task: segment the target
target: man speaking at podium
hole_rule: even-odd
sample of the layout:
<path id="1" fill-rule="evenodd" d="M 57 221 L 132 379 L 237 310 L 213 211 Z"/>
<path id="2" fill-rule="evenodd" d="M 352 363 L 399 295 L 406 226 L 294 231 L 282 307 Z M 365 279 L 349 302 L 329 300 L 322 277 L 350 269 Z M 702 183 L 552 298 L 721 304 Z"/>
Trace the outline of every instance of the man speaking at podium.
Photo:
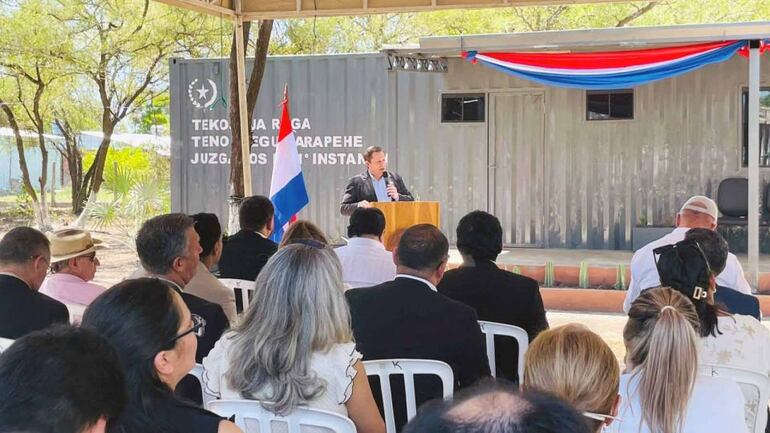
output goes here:
<path id="1" fill-rule="evenodd" d="M 343 196 L 340 208 L 341 214 L 350 216 L 357 207 L 371 207 L 371 202 L 394 201 L 414 201 L 413 197 L 406 187 L 399 175 L 393 172 L 388 172 L 385 151 L 379 146 L 371 146 L 366 149 L 364 156 L 367 171 L 350 179 Z"/>

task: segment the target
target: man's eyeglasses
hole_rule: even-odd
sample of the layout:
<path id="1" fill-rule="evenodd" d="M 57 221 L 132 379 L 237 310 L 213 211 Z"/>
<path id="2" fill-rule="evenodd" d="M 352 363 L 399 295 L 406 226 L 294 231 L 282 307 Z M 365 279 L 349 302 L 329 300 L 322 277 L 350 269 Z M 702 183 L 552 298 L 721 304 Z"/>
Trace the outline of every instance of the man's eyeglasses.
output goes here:
<path id="1" fill-rule="evenodd" d="M 193 332 L 197 337 L 201 337 L 204 335 L 206 323 L 205 319 L 195 314 L 191 314 L 191 319 L 194 325 L 189 329 L 175 336 L 171 341 L 172 343 L 181 338 Z"/>
<path id="2" fill-rule="evenodd" d="M 96 261 L 96 252 L 94 252 L 88 255 L 80 256 L 78 257 L 87 259 L 92 262 L 92 263 Z"/>

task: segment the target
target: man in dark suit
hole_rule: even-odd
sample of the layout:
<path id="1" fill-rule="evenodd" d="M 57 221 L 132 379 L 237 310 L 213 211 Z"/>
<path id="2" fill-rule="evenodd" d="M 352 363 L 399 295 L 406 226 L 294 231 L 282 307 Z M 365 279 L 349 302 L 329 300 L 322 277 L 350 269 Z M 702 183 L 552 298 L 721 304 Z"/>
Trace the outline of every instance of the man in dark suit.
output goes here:
<path id="1" fill-rule="evenodd" d="M 727 242 L 719 233 L 713 230 L 694 228 L 686 232 L 684 240 L 697 242 L 700 248 L 703 252 L 714 275 L 718 275 L 725 268 L 729 249 Z M 756 297 L 739 292 L 729 287 L 718 286 L 714 298 L 715 302 L 720 304 L 733 314 L 751 315 L 761 321 L 761 313 L 758 299 Z"/>
<path id="2" fill-rule="evenodd" d="M 341 214 L 348 216 L 358 207 L 371 207 L 370 202 L 395 201 L 414 201 L 413 197 L 398 174 L 387 171 L 387 162 L 384 150 L 377 146 L 370 146 L 364 153 L 365 164 L 367 171 L 350 179 L 343 196 L 340 208 Z"/>
<path id="3" fill-rule="evenodd" d="M 277 244 L 268 238 L 273 230 L 274 206 L 267 197 L 257 195 L 245 198 L 239 207 L 239 222 L 241 229 L 235 234 L 228 237 L 225 241 L 219 264 L 220 277 L 254 281 L 266 262 L 277 250 Z M 240 297 L 236 295 L 236 301 L 240 303 Z M 237 311 L 241 311 L 240 305 Z"/>
<path id="4" fill-rule="evenodd" d="M 160 215 L 145 221 L 137 234 L 136 241 L 137 252 L 142 265 L 148 276 L 165 280 L 175 287 L 191 312 L 203 318 L 206 322 L 204 335 L 198 339 L 196 361 L 200 363 L 229 326 L 229 321 L 220 306 L 188 293 L 184 293 L 184 287 L 195 275 L 201 250 L 198 235 L 194 228 L 194 222 L 192 218 L 181 213 Z"/>
<path id="5" fill-rule="evenodd" d="M 462 266 L 446 273 L 437 287 L 440 293 L 474 308 L 480 320 L 509 324 L 523 328 L 527 333 L 531 342 L 540 331 L 548 328 L 543 302 L 539 290 L 538 284 L 535 280 L 498 268 L 494 262 L 502 250 L 502 228 L 499 220 L 494 216 L 482 211 L 474 211 L 463 217 L 457 226 L 457 246 L 463 258 Z M 509 337 L 495 337 L 495 348 L 497 377 L 503 377 L 511 381 L 517 381 L 518 346 L 515 340 Z"/>
<path id="6" fill-rule="evenodd" d="M 448 240 L 435 226 L 422 224 L 407 229 L 401 237 L 395 255 L 398 274 L 394 280 L 373 287 L 352 289 L 345 293 L 350 305 L 352 324 L 357 347 L 365 360 L 397 358 L 409 358 L 439 360 L 448 363 L 453 369 L 456 388 L 467 387 L 482 377 L 489 376 L 489 371 L 483 336 L 472 308 L 441 295 L 435 287 L 442 278 L 448 258 Z M 417 405 L 441 395 L 440 384 L 431 377 L 417 377 Z M 403 384 L 400 380 L 393 382 L 394 408 L 397 424 L 402 425 L 405 421 L 403 397 Z M 379 402 L 378 384 L 374 382 L 375 397 Z"/>
<path id="7" fill-rule="evenodd" d="M 38 292 L 50 265 L 50 244 L 47 238 L 39 231 L 29 227 L 16 227 L 8 232 L 0 241 L 0 338 L 16 339 L 34 331 L 45 328 L 54 323 L 69 323 L 69 311 L 64 304 Z"/>

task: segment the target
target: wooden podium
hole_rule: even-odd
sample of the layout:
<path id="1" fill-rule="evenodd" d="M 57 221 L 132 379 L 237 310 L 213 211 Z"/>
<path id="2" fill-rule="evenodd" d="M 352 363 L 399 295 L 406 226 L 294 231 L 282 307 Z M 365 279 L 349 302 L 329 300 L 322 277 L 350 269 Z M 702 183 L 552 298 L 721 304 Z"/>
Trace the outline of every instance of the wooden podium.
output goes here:
<path id="1" fill-rule="evenodd" d="M 396 244 L 401 233 L 406 229 L 414 225 L 426 223 L 440 228 L 440 207 L 438 202 L 432 201 L 412 201 L 408 202 L 371 202 L 372 206 L 381 210 L 385 216 L 386 224 L 382 239 L 387 250 L 392 251 Z"/>

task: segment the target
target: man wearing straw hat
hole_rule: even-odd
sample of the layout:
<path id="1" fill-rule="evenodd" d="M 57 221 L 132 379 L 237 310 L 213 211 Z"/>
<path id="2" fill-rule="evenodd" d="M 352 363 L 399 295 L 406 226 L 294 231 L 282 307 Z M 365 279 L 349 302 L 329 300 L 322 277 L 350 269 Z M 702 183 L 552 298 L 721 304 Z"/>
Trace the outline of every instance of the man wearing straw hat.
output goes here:
<path id="1" fill-rule="evenodd" d="M 78 322 L 84 309 L 98 296 L 105 291 L 104 287 L 90 282 L 94 277 L 100 262 L 96 256 L 97 252 L 102 246 L 100 240 L 92 238 L 89 232 L 81 229 L 68 228 L 54 232 L 49 237 L 51 244 L 51 268 L 52 274 L 45 279 L 41 287 L 41 292 L 67 305 L 74 322 Z"/>

